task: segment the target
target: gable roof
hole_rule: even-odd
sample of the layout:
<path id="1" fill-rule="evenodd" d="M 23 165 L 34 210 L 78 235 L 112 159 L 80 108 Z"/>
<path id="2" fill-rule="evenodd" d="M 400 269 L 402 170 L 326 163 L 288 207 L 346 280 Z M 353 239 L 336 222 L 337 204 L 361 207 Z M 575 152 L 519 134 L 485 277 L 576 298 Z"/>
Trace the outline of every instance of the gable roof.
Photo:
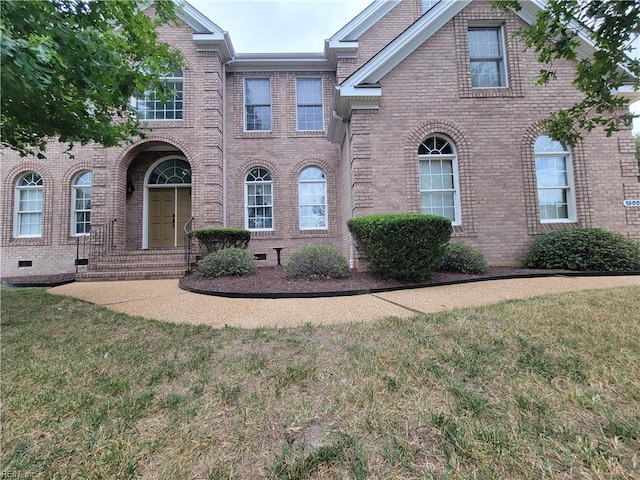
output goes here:
<path id="1" fill-rule="evenodd" d="M 355 72 L 338 86 L 334 92 L 332 117 L 329 124 L 328 139 L 336 143 L 340 142 L 346 131 L 346 120 L 350 117 L 352 110 L 363 109 L 377 109 L 382 90 L 378 82 L 474 0 L 441 0 Z M 521 2 L 521 10 L 514 12 L 529 25 L 535 21 L 538 12 L 546 7 L 546 0 L 530 0 Z M 576 53 L 583 57 L 590 56 L 597 50 L 586 29 L 575 21 L 571 26 L 578 34 L 581 41 Z M 628 96 L 633 100 L 640 98 L 640 92 L 635 91 L 629 86 L 624 86 L 616 93 Z M 350 32 L 357 32 L 357 24 L 349 25 L 340 31 L 348 38 Z M 632 76 L 625 66 L 620 67 Z M 366 20 L 362 18 L 360 23 L 365 24 Z"/>
<path id="2" fill-rule="evenodd" d="M 345 122 L 341 120 L 349 117 L 353 109 L 377 109 L 379 100 L 382 95 L 382 90 L 378 83 L 381 79 L 467 6 L 473 0 L 459 0 L 455 1 L 440 1 L 379 52 L 368 62 L 350 76 L 340 85 L 336 87 L 333 100 L 333 115 L 329 126 L 328 137 L 331 142 L 339 142 L 345 133 Z"/>

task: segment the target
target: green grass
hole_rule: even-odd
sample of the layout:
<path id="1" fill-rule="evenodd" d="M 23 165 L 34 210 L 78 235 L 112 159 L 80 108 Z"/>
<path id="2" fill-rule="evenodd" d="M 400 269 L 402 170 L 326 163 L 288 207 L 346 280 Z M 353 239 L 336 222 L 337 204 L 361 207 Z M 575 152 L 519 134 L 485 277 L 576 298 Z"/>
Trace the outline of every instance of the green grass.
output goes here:
<path id="1" fill-rule="evenodd" d="M 340 326 L 249 330 L 168 324 L 128 316 L 70 298 L 49 295 L 42 289 L 2 289 L 1 348 L 2 411 L 1 468 L 4 476 L 47 478 L 362 479 L 518 479 L 573 478 L 630 479 L 640 477 L 640 287 L 557 295 L 405 319 L 387 318 L 374 323 L 346 323 Z"/>

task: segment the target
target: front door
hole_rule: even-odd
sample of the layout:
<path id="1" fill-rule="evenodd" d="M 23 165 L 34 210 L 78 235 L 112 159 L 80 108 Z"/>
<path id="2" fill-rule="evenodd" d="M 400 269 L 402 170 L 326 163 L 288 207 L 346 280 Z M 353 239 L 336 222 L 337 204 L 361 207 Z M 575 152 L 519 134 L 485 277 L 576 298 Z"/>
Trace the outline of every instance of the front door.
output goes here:
<path id="1" fill-rule="evenodd" d="M 149 188 L 149 248 L 163 248 L 179 246 L 184 246 L 184 238 L 183 225 L 191 218 L 191 187 L 176 187 L 172 188 Z"/>

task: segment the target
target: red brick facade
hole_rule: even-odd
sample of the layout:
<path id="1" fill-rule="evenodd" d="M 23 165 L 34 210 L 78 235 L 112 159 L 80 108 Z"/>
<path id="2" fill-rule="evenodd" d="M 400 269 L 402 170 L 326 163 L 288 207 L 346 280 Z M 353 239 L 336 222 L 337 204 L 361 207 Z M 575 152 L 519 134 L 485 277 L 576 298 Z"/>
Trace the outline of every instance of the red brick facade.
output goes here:
<path id="1" fill-rule="evenodd" d="M 565 62 L 553 63 L 559 78 L 545 87 L 534 86 L 540 66 L 511 33 L 524 25 L 519 17 L 491 9 L 491 1 L 475 0 L 408 53 L 372 86 L 382 92 L 374 104 L 350 108 L 347 116 L 335 114 L 336 90 L 365 67 L 372 65 L 402 42 L 401 34 L 423 16 L 420 0 L 403 0 L 361 34 L 354 50 L 352 37 L 327 48 L 324 56 L 237 56 L 225 49 L 224 40 L 197 38 L 188 18 L 181 25 L 162 28 L 162 38 L 185 55 L 183 120 L 149 122 L 148 137 L 121 148 L 75 147 L 71 159 L 62 145 L 51 143 L 45 160 L 22 158 L 10 151 L 2 152 L 2 227 L 0 231 L 3 276 L 30 275 L 73 272 L 77 239 L 72 234 L 71 182 L 80 171 L 92 171 L 91 223 L 96 226 L 117 218 L 114 245 L 121 250 L 148 249 L 148 190 L 144 185 L 150 169 L 163 158 L 182 158 L 191 166 L 191 209 L 195 228 L 210 226 L 245 227 L 246 209 L 245 177 L 252 168 L 266 168 L 273 177 L 273 230 L 253 232 L 249 247 L 252 252 L 266 254 L 266 266 L 276 264 L 275 247 L 284 246 L 283 257 L 299 245 L 314 243 L 333 245 L 358 265 L 346 221 L 353 216 L 383 212 L 420 212 L 418 146 L 430 135 L 446 136 L 456 147 L 461 221 L 454 228 L 454 238 L 479 248 L 493 265 L 515 265 L 536 236 L 550 229 L 574 225 L 599 226 L 640 240 L 640 207 L 623 207 L 623 200 L 640 198 L 634 142 L 628 130 L 607 137 L 596 130 L 571 150 L 576 212 L 574 223 L 541 223 L 539 218 L 533 143 L 543 132 L 538 125 L 547 114 L 580 98 L 571 85 L 573 66 Z M 481 89 L 471 87 L 467 35 L 469 25 L 500 25 L 503 29 L 508 87 Z M 15 186 L 22 173 L 36 171 L 43 179 L 42 235 L 23 239 L 15 236 Z M 298 177 L 307 166 L 319 167 L 325 173 L 328 229 L 302 230 L 299 224 Z M 296 77 L 322 78 L 324 131 L 298 131 L 296 125 Z M 244 131 L 244 78 L 270 78 L 271 130 L 262 132 Z M 344 133 L 329 141 L 331 128 Z"/>

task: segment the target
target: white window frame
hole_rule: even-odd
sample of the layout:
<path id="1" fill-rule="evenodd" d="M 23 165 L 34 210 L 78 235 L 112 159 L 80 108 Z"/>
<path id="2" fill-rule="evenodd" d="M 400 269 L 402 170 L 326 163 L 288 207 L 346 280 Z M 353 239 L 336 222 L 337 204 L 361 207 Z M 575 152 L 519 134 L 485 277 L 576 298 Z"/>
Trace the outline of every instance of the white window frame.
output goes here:
<path id="1" fill-rule="evenodd" d="M 89 235 L 90 231 L 91 202 L 92 188 L 92 172 L 89 170 L 84 170 L 74 176 L 71 187 L 72 192 L 71 197 L 71 236 L 84 236 Z M 78 209 L 78 190 L 89 190 L 88 201 L 89 199 L 89 208 Z M 78 224 L 77 215 L 80 214 L 88 214 L 88 221 L 80 222 L 80 223 L 88 225 L 88 230 L 84 232 L 78 232 Z M 79 185 L 78 182 L 83 175 L 89 174 L 89 179 L 91 183 Z"/>
<path id="2" fill-rule="evenodd" d="M 180 69 L 170 75 L 160 79 L 170 85 L 173 84 L 175 92 L 171 95 L 172 99 L 167 103 L 162 103 L 157 99 L 155 90 L 145 91 L 143 98 L 132 98 L 132 105 L 136 112 L 137 119 L 141 121 L 165 122 L 178 121 L 182 121 L 184 117 L 184 74 L 182 69 Z M 146 104 L 151 101 L 154 105 L 154 109 L 147 109 Z M 166 112 L 172 112 L 174 118 L 166 118 Z M 163 112 L 164 118 L 157 118 L 158 112 Z M 162 110 L 155 108 L 158 101 L 162 107 Z M 175 107 L 179 102 L 180 108 Z M 151 111 L 154 115 L 148 115 Z M 168 109 L 169 104 L 173 107 Z M 176 75 L 179 71 L 180 75 Z M 144 108 L 140 107 L 144 104 Z M 143 116 L 140 112 L 144 112 Z"/>
<path id="3" fill-rule="evenodd" d="M 477 89 L 503 89 L 509 87 L 509 83 L 506 58 L 506 52 L 504 34 L 504 29 L 502 25 L 469 25 L 467 32 L 467 38 L 469 45 L 468 51 L 469 59 L 469 67 L 470 71 L 472 88 Z M 492 30 L 497 32 L 498 39 L 499 55 L 493 56 L 472 56 L 471 51 L 471 39 L 470 32 L 478 30 Z M 499 72 L 501 79 L 500 85 L 496 86 L 477 86 L 473 85 L 473 75 L 471 71 L 471 64 L 474 62 L 499 62 Z"/>
<path id="4" fill-rule="evenodd" d="M 433 134 L 424 139 L 421 145 L 433 138 L 438 138 L 447 142 L 450 146 L 453 153 L 449 154 L 437 153 L 418 154 L 419 162 L 418 168 L 420 197 L 421 212 L 425 214 L 442 215 L 438 213 L 428 212 L 423 204 L 423 194 L 438 193 L 453 193 L 453 199 L 454 203 L 453 208 L 455 218 L 451 220 L 453 226 L 458 226 L 462 225 L 461 216 L 460 193 L 457 150 L 454 142 L 444 135 L 437 134 Z M 422 183 L 421 167 L 423 163 L 429 163 L 432 161 L 451 161 L 453 182 L 453 188 L 441 189 L 435 189 L 425 188 Z"/>
<path id="5" fill-rule="evenodd" d="M 316 166 L 310 166 L 303 169 L 298 178 L 299 216 L 299 226 L 300 230 L 328 230 L 327 184 L 326 175 L 324 170 Z M 308 185 L 321 185 L 322 189 L 322 198 L 325 202 L 317 203 L 303 203 L 303 187 Z M 309 218 L 315 218 L 320 220 L 321 225 L 317 224 L 313 226 L 304 226 L 303 215 L 303 210 L 309 207 L 313 209 L 320 208 L 324 212 L 322 216 L 318 215 Z M 303 178 L 305 172 L 309 172 L 313 170 L 321 174 L 321 178 Z"/>
<path id="6" fill-rule="evenodd" d="M 36 172 L 30 171 L 20 175 L 15 184 L 14 209 L 14 238 L 41 238 L 43 229 L 44 186 L 42 176 Z M 38 219 L 39 232 L 34 234 L 22 234 L 22 218 L 26 215 L 35 215 Z M 39 208 L 32 210 L 21 210 L 21 200 L 39 203 Z M 22 198 L 24 194 L 30 194 L 28 193 L 39 192 L 39 198 L 34 199 Z M 26 177 L 31 177 L 28 185 L 19 185 Z M 37 181 L 34 176 L 37 176 Z"/>
<path id="7" fill-rule="evenodd" d="M 254 167 L 245 176 L 245 228 L 250 231 L 274 231 L 273 190 L 273 177 L 270 171 L 263 167 Z M 270 203 L 253 204 L 249 201 L 250 195 L 260 196 L 264 196 L 268 195 L 270 199 Z M 255 222 L 259 217 L 270 222 L 270 226 L 258 228 L 249 226 L 251 221 Z M 253 186 L 257 187 L 261 186 L 265 187 L 269 187 L 269 193 L 255 193 L 250 191 Z M 257 177 L 263 178 L 268 176 L 270 180 L 249 180 L 249 176 L 256 177 L 253 173 L 257 171 L 262 171 L 262 174 Z M 259 216 L 256 213 L 258 209 L 270 209 L 270 216 L 263 215 Z"/>
<path id="8" fill-rule="evenodd" d="M 540 135 L 536 140 L 534 144 L 534 165 L 536 177 L 536 193 L 538 214 L 540 222 L 544 224 L 553 223 L 575 223 L 577 220 L 575 191 L 572 156 L 570 150 L 562 143 L 554 140 L 547 135 Z M 563 157 L 566 176 L 566 184 L 562 185 L 557 185 L 539 186 L 539 160 L 547 158 L 556 158 Z M 541 207 L 541 191 L 563 190 L 566 196 L 567 214 L 567 218 L 543 218 L 543 211 Z M 543 151 L 538 149 L 539 140 L 544 138 L 548 139 L 548 148 Z"/>
<path id="9" fill-rule="evenodd" d="M 272 95 L 271 88 L 271 77 L 245 77 L 243 81 L 243 108 L 244 130 L 246 132 L 271 132 L 273 125 Z M 258 80 L 263 81 L 267 81 L 269 86 L 269 96 L 268 103 L 257 103 L 247 104 L 247 90 L 248 82 Z M 248 129 L 248 106 L 259 107 L 269 107 L 269 129 Z"/>
<path id="10" fill-rule="evenodd" d="M 307 132 L 324 131 L 324 108 L 323 81 L 322 77 L 296 77 L 296 119 L 297 131 Z M 309 103 L 301 102 L 299 95 L 299 82 L 304 80 L 314 80 L 319 82 L 320 104 L 314 103 Z M 319 107 L 320 111 L 321 123 L 320 128 L 301 128 L 300 123 L 300 116 L 299 109 L 302 107 Z"/>

